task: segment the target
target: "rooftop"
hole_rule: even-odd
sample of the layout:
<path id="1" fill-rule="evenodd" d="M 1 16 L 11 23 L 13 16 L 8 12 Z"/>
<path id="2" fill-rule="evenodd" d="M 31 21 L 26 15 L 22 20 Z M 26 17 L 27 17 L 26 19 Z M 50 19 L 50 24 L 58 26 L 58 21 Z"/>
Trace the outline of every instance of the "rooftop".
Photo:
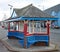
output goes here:
<path id="1" fill-rule="evenodd" d="M 44 12 L 51 14 L 52 11 L 55 11 L 56 13 L 60 11 L 60 4 L 57 5 L 52 7 L 45 10 Z"/>
<path id="2" fill-rule="evenodd" d="M 17 17 L 23 16 L 26 17 L 54 17 L 42 11 L 38 8 L 34 6 L 31 4 L 29 5 L 25 7 L 20 9 L 15 8 L 14 7 L 13 12 L 15 11 L 17 15 Z"/>

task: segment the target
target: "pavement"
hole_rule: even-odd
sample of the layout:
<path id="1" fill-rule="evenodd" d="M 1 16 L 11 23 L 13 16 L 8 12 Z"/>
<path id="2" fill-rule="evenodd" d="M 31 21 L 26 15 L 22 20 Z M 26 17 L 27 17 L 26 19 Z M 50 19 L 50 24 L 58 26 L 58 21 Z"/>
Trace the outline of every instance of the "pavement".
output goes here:
<path id="1" fill-rule="evenodd" d="M 1 41 L 0 42 L 0 52 L 9 52 L 6 47 L 5 47 Z"/>
<path id="2" fill-rule="evenodd" d="M 60 29 L 50 29 L 50 33 L 51 31 L 50 36 L 50 41 L 55 44 L 58 45 L 59 49 L 59 51 L 53 51 L 56 52 L 60 52 Z M 0 40 L 2 39 L 6 38 L 7 34 L 7 30 L 6 30 L 0 26 Z M 0 42 L 0 52 L 12 52 L 6 49 L 8 48 L 5 47 L 1 41 Z"/>
<path id="3" fill-rule="evenodd" d="M 54 43 L 55 44 L 59 47 L 59 51 L 54 51 L 56 52 L 60 52 L 60 29 L 50 29 L 50 33 L 51 31 L 50 36 L 50 42 Z"/>
<path id="4" fill-rule="evenodd" d="M 0 39 L 6 38 L 7 34 L 8 31 L 3 28 L 0 26 Z"/>
<path id="5" fill-rule="evenodd" d="M 4 45 L 1 40 L 7 36 L 7 30 L 3 29 L 0 25 L 0 52 L 11 52 L 8 50 L 7 49 Z"/>

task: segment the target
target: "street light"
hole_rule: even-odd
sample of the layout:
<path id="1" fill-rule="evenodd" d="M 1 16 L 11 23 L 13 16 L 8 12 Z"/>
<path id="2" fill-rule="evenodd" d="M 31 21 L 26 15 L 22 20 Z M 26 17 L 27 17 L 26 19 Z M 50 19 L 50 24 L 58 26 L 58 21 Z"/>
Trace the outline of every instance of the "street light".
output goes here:
<path id="1" fill-rule="evenodd" d="M 10 6 L 10 16 L 11 18 L 12 10 L 13 6 L 9 4 L 7 5 Z"/>
<path id="2" fill-rule="evenodd" d="M 11 10 L 13 6 L 9 4 L 8 3 L 8 7 L 9 5 Z"/>

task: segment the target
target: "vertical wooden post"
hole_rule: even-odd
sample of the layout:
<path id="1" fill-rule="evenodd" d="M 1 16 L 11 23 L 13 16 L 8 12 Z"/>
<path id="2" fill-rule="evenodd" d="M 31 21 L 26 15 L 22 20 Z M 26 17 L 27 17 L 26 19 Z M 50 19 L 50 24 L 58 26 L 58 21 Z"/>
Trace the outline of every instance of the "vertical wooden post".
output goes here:
<path id="1" fill-rule="evenodd" d="M 50 33 L 50 29 L 49 25 L 50 25 L 48 21 L 47 26 L 47 32 L 48 36 Z"/>
<path id="2" fill-rule="evenodd" d="M 33 29 L 32 27 L 33 30 L 33 34 L 34 32 L 34 20 L 32 26 L 33 24 Z"/>
<path id="3" fill-rule="evenodd" d="M 27 41 L 26 37 L 27 31 L 27 21 L 24 21 L 24 48 L 27 48 Z"/>
<path id="4" fill-rule="evenodd" d="M 40 33 L 41 31 L 41 21 L 40 23 Z"/>
<path id="5" fill-rule="evenodd" d="M 24 21 L 24 35 L 28 34 L 27 33 L 27 21 Z"/>
<path id="6" fill-rule="evenodd" d="M 20 30 L 20 21 L 19 23 L 19 32 Z"/>
<path id="7" fill-rule="evenodd" d="M 49 38 L 48 42 L 49 40 L 48 44 L 49 46 L 50 40 L 50 35 L 49 37 L 50 31 L 50 27 L 49 26 L 50 24 L 48 20 L 47 25 L 47 34 Z"/>
<path id="8" fill-rule="evenodd" d="M 18 23 L 18 32 L 19 30 L 19 21 Z"/>
<path id="9" fill-rule="evenodd" d="M 10 22 L 8 22 L 8 33 L 10 30 Z"/>
<path id="10" fill-rule="evenodd" d="M 31 33 L 31 22 L 29 22 L 29 33 Z"/>

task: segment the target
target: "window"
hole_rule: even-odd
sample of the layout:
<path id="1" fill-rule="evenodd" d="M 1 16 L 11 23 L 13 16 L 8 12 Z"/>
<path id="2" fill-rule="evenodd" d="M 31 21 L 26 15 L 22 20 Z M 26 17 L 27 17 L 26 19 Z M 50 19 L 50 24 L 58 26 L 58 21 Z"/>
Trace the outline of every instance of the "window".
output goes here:
<path id="1" fill-rule="evenodd" d="M 41 31 L 40 26 L 41 28 L 40 22 L 38 21 L 29 21 L 28 24 L 28 31 L 29 33 L 33 33 L 36 32 L 37 33 Z"/>
<path id="2" fill-rule="evenodd" d="M 28 31 L 30 34 L 35 33 L 42 33 L 43 32 L 44 33 L 48 31 L 46 31 L 47 29 L 46 28 L 42 28 L 41 25 L 42 22 L 40 21 L 29 21 L 28 24 Z"/>
<path id="3" fill-rule="evenodd" d="M 10 22 L 10 31 L 18 31 L 18 22 Z"/>
<path id="4" fill-rule="evenodd" d="M 24 31 L 24 23 L 25 22 L 21 21 L 19 23 L 19 31 Z"/>

